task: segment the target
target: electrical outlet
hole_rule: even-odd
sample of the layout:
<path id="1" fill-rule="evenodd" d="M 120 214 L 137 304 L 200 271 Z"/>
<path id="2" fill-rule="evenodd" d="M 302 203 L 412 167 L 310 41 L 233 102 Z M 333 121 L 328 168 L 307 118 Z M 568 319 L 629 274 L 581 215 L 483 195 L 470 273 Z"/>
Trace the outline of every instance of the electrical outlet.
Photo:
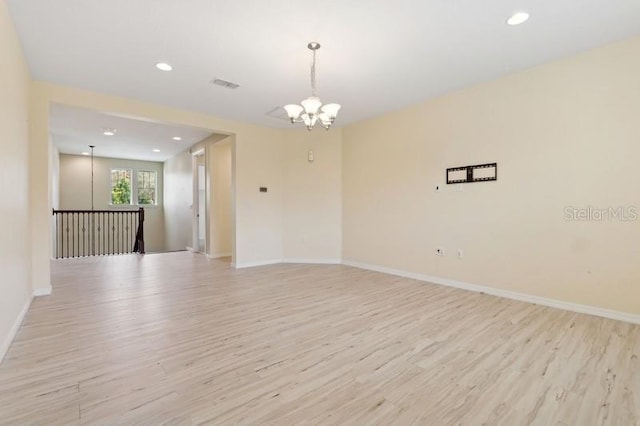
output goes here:
<path id="1" fill-rule="evenodd" d="M 461 249 L 457 249 L 457 256 L 460 260 L 461 259 L 464 257 L 463 250 Z"/>
<path id="2" fill-rule="evenodd" d="M 436 255 L 439 256 L 445 256 L 445 249 L 441 247 L 437 247 L 439 248 L 436 248 Z"/>

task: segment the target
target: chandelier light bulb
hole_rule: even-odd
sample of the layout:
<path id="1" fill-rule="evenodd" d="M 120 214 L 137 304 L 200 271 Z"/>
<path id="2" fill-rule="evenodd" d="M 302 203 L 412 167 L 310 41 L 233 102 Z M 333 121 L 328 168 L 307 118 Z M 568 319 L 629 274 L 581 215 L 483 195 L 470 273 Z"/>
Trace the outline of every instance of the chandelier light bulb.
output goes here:
<path id="1" fill-rule="evenodd" d="M 333 120 L 334 119 L 335 119 L 341 106 L 339 104 L 333 103 L 322 106 L 321 110 L 324 113 L 330 118 Z"/>
<path id="2" fill-rule="evenodd" d="M 319 98 L 314 96 L 306 99 L 301 102 L 301 103 L 304 108 L 305 112 L 310 115 L 316 115 L 318 112 L 322 104 Z"/>
<path id="3" fill-rule="evenodd" d="M 284 106 L 284 108 L 286 111 L 290 119 L 294 119 L 298 118 L 304 109 L 301 105 L 295 104 L 289 104 Z"/>

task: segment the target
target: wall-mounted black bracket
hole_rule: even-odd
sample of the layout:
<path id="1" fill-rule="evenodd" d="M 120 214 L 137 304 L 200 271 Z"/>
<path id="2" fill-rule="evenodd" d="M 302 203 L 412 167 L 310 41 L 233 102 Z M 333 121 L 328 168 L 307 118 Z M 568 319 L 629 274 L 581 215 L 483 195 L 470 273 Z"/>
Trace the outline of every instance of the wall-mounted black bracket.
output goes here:
<path id="1" fill-rule="evenodd" d="M 497 163 L 490 163 L 486 164 L 449 168 L 446 170 L 446 176 L 447 184 L 469 183 L 474 182 L 493 181 L 497 180 Z"/>

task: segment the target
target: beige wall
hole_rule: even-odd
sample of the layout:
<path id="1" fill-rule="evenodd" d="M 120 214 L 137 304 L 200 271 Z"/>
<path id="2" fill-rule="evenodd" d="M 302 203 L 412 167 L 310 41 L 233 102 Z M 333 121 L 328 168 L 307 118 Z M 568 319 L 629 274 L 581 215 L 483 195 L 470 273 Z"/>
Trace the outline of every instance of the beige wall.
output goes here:
<path id="1" fill-rule="evenodd" d="M 640 37 L 483 84 L 343 129 L 343 258 L 348 260 L 635 314 L 640 314 L 640 221 L 570 221 L 565 218 L 565 206 L 602 208 L 640 205 L 637 169 L 640 147 Z M 455 186 L 444 184 L 446 168 L 487 162 L 498 162 L 498 182 L 464 184 L 458 193 Z M 447 250 L 443 258 L 433 254 L 439 245 Z M 465 257 L 457 259 L 455 249 L 462 248 Z M 444 185 L 441 194 L 434 191 L 435 185 Z"/>
<path id="2" fill-rule="evenodd" d="M 28 111 L 30 75 L 22 54 L 13 25 L 8 15 L 4 1 L 0 1 L 0 170 L 0 219 L 3 224 L 0 240 L 0 269 L 2 276 L 0 280 L 0 362 L 3 357 L 19 324 L 22 315 L 32 297 L 32 289 L 30 281 L 30 236 L 31 232 L 29 214 L 29 158 Z"/>
<path id="3" fill-rule="evenodd" d="M 51 204 L 54 209 L 58 209 L 60 201 L 60 181 L 59 183 L 60 175 L 60 154 L 58 148 L 54 145 L 52 140 L 50 138 L 49 146 L 49 150 L 50 158 L 49 167 L 51 172 L 50 185 L 50 200 Z"/>
<path id="4" fill-rule="evenodd" d="M 207 150 L 207 165 L 209 173 L 210 203 L 209 210 L 210 214 L 209 221 L 209 235 L 208 254 L 214 257 L 227 256 L 232 254 L 233 211 L 232 198 L 232 142 L 228 139 L 210 145 Z"/>
<path id="5" fill-rule="evenodd" d="M 342 171 L 341 158 L 341 129 L 335 128 L 328 132 L 318 129 L 310 132 L 305 129 L 287 130 L 284 140 L 283 162 L 284 184 L 283 213 L 283 247 L 284 259 L 290 261 L 338 262 L 341 258 L 341 175 Z M 313 152 L 314 162 L 308 162 L 309 150 Z"/>
<path id="6" fill-rule="evenodd" d="M 274 130 L 277 136 L 270 140 L 252 144 L 241 143 L 237 138 L 234 146 L 235 152 L 235 198 L 234 202 L 236 211 L 236 257 L 235 262 L 238 267 L 281 261 L 282 256 L 283 208 L 282 202 L 283 194 L 282 158 L 283 142 L 283 132 Z M 261 186 L 267 187 L 269 192 L 265 193 L 258 192 Z"/>
<path id="7" fill-rule="evenodd" d="M 163 207 L 164 215 L 165 249 L 169 251 L 182 250 L 192 246 L 192 226 L 193 214 L 192 210 L 193 194 L 192 155 L 186 151 L 164 162 L 164 202 Z"/>
<path id="8" fill-rule="evenodd" d="M 157 200 L 158 206 L 142 206 L 145 210 L 145 221 L 144 225 L 145 247 L 147 253 L 164 251 L 164 223 L 163 200 L 163 163 L 155 162 L 127 160 L 108 158 L 94 157 L 94 206 L 95 210 L 122 209 L 135 209 L 139 206 L 114 207 L 110 206 L 111 189 L 110 172 L 112 168 L 127 168 L 132 169 L 134 174 L 139 170 L 156 171 L 158 183 Z M 91 209 L 91 158 L 87 156 L 68 155 L 62 154 L 60 158 L 60 209 L 66 210 L 83 209 Z"/>
<path id="9" fill-rule="evenodd" d="M 59 189 L 60 165 L 60 155 L 58 149 L 53 143 L 51 136 L 49 142 L 49 162 L 50 176 L 49 185 L 50 203 L 53 209 L 59 209 L 59 202 L 60 198 Z M 52 254 L 55 250 L 55 241 L 56 225 L 54 215 L 50 217 L 51 224 L 51 246 Z"/>

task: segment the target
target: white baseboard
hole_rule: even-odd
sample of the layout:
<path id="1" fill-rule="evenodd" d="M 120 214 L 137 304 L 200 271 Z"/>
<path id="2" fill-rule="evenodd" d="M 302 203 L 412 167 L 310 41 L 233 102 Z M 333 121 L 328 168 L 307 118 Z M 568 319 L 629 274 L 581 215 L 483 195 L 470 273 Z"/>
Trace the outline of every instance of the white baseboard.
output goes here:
<path id="1" fill-rule="evenodd" d="M 185 249 L 187 251 L 192 252 L 196 252 L 196 250 L 195 250 L 191 247 L 190 246 L 186 246 Z"/>
<path id="2" fill-rule="evenodd" d="M 8 334 L 0 346 L 0 364 L 5 356 L 8 350 L 16 335 L 23 320 L 27 313 L 33 298 L 31 296 L 25 303 L 21 311 L 10 329 Z"/>
<path id="3" fill-rule="evenodd" d="M 289 258 L 282 259 L 282 263 L 299 264 L 312 264 L 329 265 L 342 264 L 341 259 L 311 259 Z"/>
<path id="4" fill-rule="evenodd" d="M 282 259 L 276 259 L 274 260 L 270 260 L 254 262 L 236 263 L 232 264 L 233 267 L 237 269 L 249 268 L 250 267 L 264 266 L 278 264 L 282 263 Z"/>
<path id="5" fill-rule="evenodd" d="M 640 324 L 640 315 L 611 310 L 593 306 L 577 304 L 569 302 L 532 295 L 496 288 L 479 285 L 438 277 L 417 273 L 410 272 L 374 265 L 367 264 L 348 260 L 342 260 L 344 265 L 422 281 L 475 292 L 483 293 L 515 300 L 546 306 L 574 312 L 592 315 L 635 324 Z"/>
<path id="6" fill-rule="evenodd" d="M 37 289 L 34 290 L 33 295 L 34 297 L 47 296 L 52 294 L 52 288 L 50 285 L 49 287 Z"/>
<path id="7" fill-rule="evenodd" d="M 313 259 L 291 258 L 287 258 L 285 259 L 278 259 L 263 261 L 255 262 L 251 262 L 236 264 L 232 264 L 232 267 L 239 269 L 251 267 L 271 265 L 278 264 L 307 264 L 330 265 L 339 265 L 343 262 L 339 259 Z M 226 254 L 219 256 L 222 257 L 229 256 L 232 254 Z"/>
<path id="8" fill-rule="evenodd" d="M 230 253 L 224 253 L 210 254 L 206 254 L 206 257 L 210 259 L 217 259 L 225 257 L 231 257 L 232 255 L 232 253 L 228 252 Z"/>

